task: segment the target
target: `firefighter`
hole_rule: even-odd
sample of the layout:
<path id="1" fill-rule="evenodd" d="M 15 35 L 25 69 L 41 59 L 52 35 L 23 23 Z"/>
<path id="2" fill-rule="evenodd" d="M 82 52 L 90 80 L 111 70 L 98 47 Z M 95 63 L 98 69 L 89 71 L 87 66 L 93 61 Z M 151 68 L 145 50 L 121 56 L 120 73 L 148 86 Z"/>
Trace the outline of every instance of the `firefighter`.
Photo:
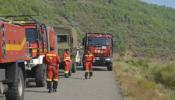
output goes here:
<path id="1" fill-rule="evenodd" d="M 91 78 L 93 74 L 92 70 L 93 72 L 92 67 L 92 65 L 94 60 L 94 56 L 89 50 L 84 54 L 83 59 L 83 63 L 85 70 L 85 79 L 87 79 L 89 74 L 89 79 L 90 77 Z"/>
<path id="2" fill-rule="evenodd" d="M 70 73 L 72 61 L 71 59 L 71 55 L 68 49 L 65 49 L 63 57 L 64 57 L 64 72 L 65 78 L 69 78 L 67 77 L 71 76 L 71 71 Z"/>
<path id="3" fill-rule="evenodd" d="M 60 58 L 56 52 L 55 53 L 54 49 L 51 48 L 51 51 L 49 52 L 45 55 L 45 59 L 47 66 L 47 88 L 50 90 L 47 92 L 51 93 L 53 90 L 53 92 L 57 92 L 58 80 L 59 76 L 58 78 L 58 65 L 60 62 Z"/>

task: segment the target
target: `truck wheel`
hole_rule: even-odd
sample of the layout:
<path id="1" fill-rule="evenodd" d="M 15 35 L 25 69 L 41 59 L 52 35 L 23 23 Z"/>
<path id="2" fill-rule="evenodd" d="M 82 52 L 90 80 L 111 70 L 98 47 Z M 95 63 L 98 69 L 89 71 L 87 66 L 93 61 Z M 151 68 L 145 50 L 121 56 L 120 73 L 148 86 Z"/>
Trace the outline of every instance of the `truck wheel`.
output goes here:
<path id="1" fill-rule="evenodd" d="M 76 64 L 74 62 L 72 65 L 72 73 L 76 73 Z"/>
<path id="2" fill-rule="evenodd" d="M 36 66 L 35 72 L 35 76 L 36 86 L 39 87 L 44 87 L 45 86 L 46 78 L 46 68 L 44 64 L 38 64 L 40 65 Z"/>
<path id="3" fill-rule="evenodd" d="M 24 100 L 24 86 L 25 88 L 24 81 L 24 77 L 22 71 L 22 69 L 21 68 L 17 69 L 19 70 L 17 74 L 18 74 L 16 80 L 15 78 L 15 82 L 8 84 L 8 90 L 6 94 L 6 100 Z"/>
<path id="4" fill-rule="evenodd" d="M 107 70 L 110 71 L 112 71 L 112 63 L 109 63 L 107 66 Z"/>

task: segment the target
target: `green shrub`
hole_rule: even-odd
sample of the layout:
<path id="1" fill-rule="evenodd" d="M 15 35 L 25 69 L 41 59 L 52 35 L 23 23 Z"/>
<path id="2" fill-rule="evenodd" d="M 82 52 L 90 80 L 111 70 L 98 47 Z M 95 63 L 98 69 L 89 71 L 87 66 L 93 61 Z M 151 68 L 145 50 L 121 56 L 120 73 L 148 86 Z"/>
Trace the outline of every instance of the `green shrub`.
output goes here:
<path id="1" fill-rule="evenodd" d="M 171 65 L 168 65 L 161 67 L 160 66 L 154 67 L 153 72 L 153 74 L 155 81 L 161 83 L 167 87 L 174 88 L 175 88 L 175 65 L 173 64 L 169 64 Z"/>
<path id="2" fill-rule="evenodd" d="M 127 61 L 127 63 L 133 66 L 140 67 L 146 69 L 149 67 L 148 62 L 149 61 L 145 59 L 141 59 L 135 60 L 136 59 L 131 59 Z"/>
<path id="3" fill-rule="evenodd" d="M 146 80 L 147 79 L 139 79 L 137 83 L 139 83 L 137 84 L 145 89 L 156 89 L 156 84 L 154 82 Z"/>

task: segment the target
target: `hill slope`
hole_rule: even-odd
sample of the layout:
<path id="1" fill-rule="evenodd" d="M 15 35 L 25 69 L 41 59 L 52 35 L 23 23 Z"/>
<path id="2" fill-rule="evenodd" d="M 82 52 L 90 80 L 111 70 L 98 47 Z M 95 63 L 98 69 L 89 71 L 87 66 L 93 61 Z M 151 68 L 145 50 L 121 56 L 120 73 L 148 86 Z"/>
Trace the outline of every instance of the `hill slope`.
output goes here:
<path id="1" fill-rule="evenodd" d="M 75 26 L 79 33 L 90 32 L 104 32 L 113 33 L 115 36 L 117 41 L 116 42 L 118 49 L 121 53 L 129 50 L 140 56 L 153 56 L 158 55 L 164 57 L 170 55 L 174 52 L 175 48 L 174 44 L 175 42 L 174 35 L 175 37 L 175 10 L 168 8 L 143 3 L 137 0 L 132 0 L 132 2 L 129 0 L 33 0 L 32 2 L 29 0 L 16 0 L 20 2 L 20 4 L 12 0 L 5 0 L 7 1 L 0 0 L 1 5 L 0 14 L 16 13 L 22 14 L 31 13 L 43 15 L 37 18 L 47 23 L 54 25 Z M 174 57 L 175 55 L 171 55 Z"/>

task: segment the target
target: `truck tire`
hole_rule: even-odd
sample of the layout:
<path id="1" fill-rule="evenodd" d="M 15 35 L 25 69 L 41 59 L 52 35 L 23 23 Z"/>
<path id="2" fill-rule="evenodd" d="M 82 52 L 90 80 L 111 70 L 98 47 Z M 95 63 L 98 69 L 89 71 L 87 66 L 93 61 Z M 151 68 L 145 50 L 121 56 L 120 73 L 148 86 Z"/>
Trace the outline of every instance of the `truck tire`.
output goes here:
<path id="1" fill-rule="evenodd" d="M 21 68 L 18 69 L 17 77 L 13 83 L 9 83 L 8 86 L 8 90 L 6 94 L 6 100 L 24 100 L 24 86 L 25 88 L 24 82 L 24 78 L 23 73 Z"/>
<path id="2" fill-rule="evenodd" d="M 72 73 L 76 73 L 76 64 L 74 62 L 72 65 L 72 70 L 71 68 L 72 72 Z"/>
<path id="3" fill-rule="evenodd" d="M 40 65 L 36 66 L 35 73 L 35 77 L 36 87 L 44 87 L 46 83 L 46 69 L 45 64 L 38 64 Z"/>
<path id="4" fill-rule="evenodd" d="M 110 71 L 112 71 L 112 63 L 109 63 L 107 66 L 107 70 Z"/>

